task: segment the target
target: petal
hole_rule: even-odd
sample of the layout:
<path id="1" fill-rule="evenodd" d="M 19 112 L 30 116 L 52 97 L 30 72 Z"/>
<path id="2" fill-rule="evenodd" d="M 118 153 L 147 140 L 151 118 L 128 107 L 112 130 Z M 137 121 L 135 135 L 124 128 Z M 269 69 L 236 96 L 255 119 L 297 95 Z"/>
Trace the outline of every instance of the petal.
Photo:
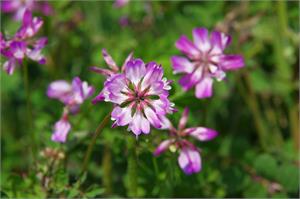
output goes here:
<path id="1" fill-rule="evenodd" d="M 125 93 L 127 86 L 127 84 L 125 75 L 121 74 L 118 74 L 111 77 L 106 81 L 104 85 L 105 97 L 105 101 L 110 101 L 114 103 L 121 104 L 125 101 L 126 101 L 128 97 L 122 93 L 124 91 Z"/>
<path id="2" fill-rule="evenodd" d="M 186 133 L 186 135 L 189 135 L 201 141 L 208 141 L 214 139 L 218 134 L 218 132 L 212 129 L 204 127 L 197 127 L 193 128 L 188 128 L 184 130 L 184 133 Z"/>
<path id="3" fill-rule="evenodd" d="M 163 70 L 161 66 L 154 62 L 149 62 L 146 66 L 146 73 L 143 79 L 141 87 L 142 90 L 150 86 L 156 82 L 158 82 L 162 80 L 163 74 Z"/>
<path id="4" fill-rule="evenodd" d="M 107 49 L 102 49 L 102 54 L 104 59 L 107 64 L 113 71 L 117 72 L 119 69 L 112 57 L 110 56 L 106 50 Z"/>
<path id="5" fill-rule="evenodd" d="M 199 152 L 196 150 L 188 147 L 184 147 L 181 151 L 179 156 L 178 158 L 178 162 L 181 169 L 188 175 L 199 172 L 201 169 L 201 160 Z"/>
<path id="6" fill-rule="evenodd" d="M 11 12 L 17 9 L 20 5 L 21 4 L 17 1 L 1 1 L 1 10 L 4 12 Z"/>
<path id="7" fill-rule="evenodd" d="M 159 145 L 155 150 L 153 154 L 156 156 L 157 156 L 166 151 L 173 142 L 175 140 L 167 139 L 169 140 L 165 140 L 159 144 Z"/>
<path id="8" fill-rule="evenodd" d="M 51 138 L 52 140 L 53 141 L 58 142 L 62 142 L 62 143 L 66 141 L 67 136 L 71 128 L 71 127 L 70 123 L 66 120 L 64 119 L 59 120 L 56 124 L 55 123 L 54 131 Z"/>
<path id="9" fill-rule="evenodd" d="M 211 35 L 211 44 L 212 48 L 210 54 L 221 54 L 230 43 L 231 41 L 231 37 L 226 35 L 225 34 L 220 32 L 214 31 Z"/>
<path id="10" fill-rule="evenodd" d="M 196 28 L 193 30 L 193 34 L 194 44 L 201 52 L 208 52 L 210 50 L 211 46 L 210 41 L 208 36 L 208 32 L 206 28 Z"/>
<path id="11" fill-rule="evenodd" d="M 131 52 L 127 57 L 124 62 L 121 68 L 122 73 L 124 71 L 126 66 L 129 61 L 133 59 L 133 52 Z"/>
<path id="12" fill-rule="evenodd" d="M 8 60 L 3 64 L 3 68 L 7 73 L 8 75 L 12 75 L 17 65 L 17 63 L 16 59 L 12 58 Z"/>
<path id="13" fill-rule="evenodd" d="M 101 68 L 95 66 L 91 66 L 93 67 L 90 67 L 90 70 L 97 73 L 107 76 L 112 76 L 110 75 L 114 74 L 114 72 L 110 70 Z"/>
<path id="14" fill-rule="evenodd" d="M 244 61 L 243 56 L 239 55 L 224 55 L 220 57 L 220 61 L 219 63 L 220 67 L 224 70 L 235 70 L 243 67 L 244 65 Z"/>
<path id="15" fill-rule="evenodd" d="M 161 126 L 161 122 L 157 115 L 151 108 L 147 107 L 144 110 L 145 115 L 149 122 L 156 128 L 161 128 L 162 124 Z"/>
<path id="16" fill-rule="evenodd" d="M 128 124 L 132 121 L 131 112 L 132 111 L 130 107 L 126 107 L 122 108 L 118 106 L 116 106 L 113 110 L 111 114 L 112 121 L 113 120 L 115 120 L 117 125 L 120 126 L 124 126 Z"/>
<path id="17" fill-rule="evenodd" d="M 150 125 L 149 121 L 145 118 L 139 110 L 138 109 L 135 113 L 129 126 L 129 129 L 137 136 L 142 133 L 148 134 L 150 131 Z"/>
<path id="18" fill-rule="evenodd" d="M 70 84 L 67 82 L 63 80 L 59 80 L 51 83 L 48 87 L 47 91 L 47 95 L 49 98 L 53 98 L 58 99 L 62 101 L 66 101 L 64 100 L 69 97 L 70 93 L 72 92 L 72 88 Z"/>
<path id="19" fill-rule="evenodd" d="M 211 97 L 213 93 L 213 89 L 212 87 L 213 83 L 213 79 L 210 77 L 204 77 L 201 81 L 197 83 L 195 93 L 196 97 L 200 99 L 202 98 L 206 98 Z"/>
<path id="20" fill-rule="evenodd" d="M 146 71 L 145 65 L 143 61 L 140 59 L 132 59 L 134 60 L 129 61 L 126 66 L 125 69 L 125 73 L 127 78 L 137 86 L 141 79 L 145 75 Z"/>
<path id="21" fill-rule="evenodd" d="M 196 57 L 198 56 L 200 52 L 198 50 L 194 45 L 187 37 L 183 35 L 183 36 L 180 37 L 177 41 L 175 45 L 177 49 L 178 49 L 183 53 L 190 57 L 191 58 Z"/>
<path id="22" fill-rule="evenodd" d="M 180 120 L 179 123 L 178 129 L 184 129 L 187 122 L 189 112 L 189 108 L 186 107 L 183 112 Z"/>
<path id="23" fill-rule="evenodd" d="M 26 44 L 25 42 L 17 41 L 13 41 L 10 45 L 11 52 L 12 52 L 14 57 L 17 59 L 23 59 L 25 57 L 26 51 Z"/>
<path id="24" fill-rule="evenodd" d="M 173 128 L 173 127 L 170 121 L 166 116 L 162 115 L 158 115 L 159 118 L 161 122 L 161 128 L 159 129 L 169 129 Z"/>
<path id="25" fill-rule="evenodd" d="M 195 66 L 187 59 L 185 57 L 177 56 L 173 56 L 171 59 L 172 65 L 174 70 L 174 74 L 179 73 L 192 73 L 194 69 Z"/>
<path id="26" fill-rule="evenodd" d="M 195 85 L 201 80 L 202 76 L 203 67 L 198 67 L 193 73 L 187 74 L 182 77 L 179 81 L 179 83 L 183 88 L 186 91 L 193 87 Z"/>

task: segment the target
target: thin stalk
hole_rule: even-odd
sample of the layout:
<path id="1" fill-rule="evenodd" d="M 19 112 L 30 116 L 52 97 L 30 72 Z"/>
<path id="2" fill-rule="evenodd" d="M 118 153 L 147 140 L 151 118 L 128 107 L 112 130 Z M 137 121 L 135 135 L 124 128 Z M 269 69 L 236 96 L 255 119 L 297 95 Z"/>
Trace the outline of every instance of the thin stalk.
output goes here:
<path id="1" fill-rule="evenodd" d="M 38 143 L 36 136 L 33 130 L 33 121 L 31 101 L 31 95 L 30 91 L 29 78 L 28 67 L 27 63 L 24 63 L 23 66 L 23 75 L 24 87 L 26 95 L 26 105 L 27 119 L 26 117 L 27 123 L 28 126 L 27 126 L 29 134 L 33 135 L 32 136 L 33 141 L 34 139 L 34 143 L 32 146 L 32 150 L 33 154 L 35 154 L 37 153 Z"/>
<path id="2" fill-rule="evenodd" d="M 127 196 L 132 198 L 136 198 L 137 196 L 138 185 L 137 180 L 137 167 L 136 154 L 136 150 L 135 143 L 136 141 L 134 137 L 130 136 L 128 136 L 127 142 L 128 156 L 127 175 L 127 187 L 126 185 L 127 191 Z"/>
<path id="3" fill-rule="evenodd" d="M 105 117 L 102 121 L 97 128 L 91 141 L 89 145 L 85 155 L 84 158 L 82 166 L 81 175 L 79 176 L 82 176 L 85 172 L 87 168 L 90 157 L 93 150 L 93 148 L 96 142 L 97 137 L 98 137 L 108 122 L 110 118 L 110 113 L 105 116 Z"/>
<path id="4" fill-rule="evenodd" d="M 104 151 L 102 160 L 103 178 L 103 185 L 105 189 L 105 194 L 107 195 L 111 195 L 109 194 L 113 193 L 112 188 L 112 154 L 111 149 L 109 144 L 105 144 L 104 149 Z"/>

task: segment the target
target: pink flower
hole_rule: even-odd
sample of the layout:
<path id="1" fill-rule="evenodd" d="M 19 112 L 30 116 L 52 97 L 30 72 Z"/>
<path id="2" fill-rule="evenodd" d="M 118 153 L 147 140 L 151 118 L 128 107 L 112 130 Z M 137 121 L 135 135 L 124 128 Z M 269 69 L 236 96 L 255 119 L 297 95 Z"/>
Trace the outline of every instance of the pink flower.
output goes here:
<path id="1" fill-rule="evenodd" d="M 170 81 L 163 77 L 163 71 L 162 67 L 153 62 L 146 64 L 140 59 L 133 59 L 128 61 L 124 69 L 124 73 L 116 74 L 109 76 L 107 80 L 105 81 L 103 90 L 100 93 L 94 100 L 94 102 L 103 101 L 112 102 L 115 106 L 111 114 L 111 118 L 114 122 L 113 126 L 124 126 L 128 125 L 128 130 L 132 131 L 137 136 L 142 133 L 147 134 L 150 132 L 150 125 L 156 128 L 165 128 L 165 115 L 174 111 L 173 105 L 168 98 L 170 88 L 171 90 Z"/>
<path id="2" fill-rule="evenodd" d="M 213 93 L 213 77 L 220 81 L 224 79 L 228 70 L 235 70 L 244 66 L 244 61 L 242 55 L 225 55 L 224 52 L 225 48 L 231 43 L 231 37 L 219 32 L 215 31 L 211 33 L 210 38 L 207 29 L 203 28 L 195 28 L 193 31 L 194 42 L 192 42 L 183 34 L 176 43 L 176 47 L 187 57 L 173 56 L 171 60 L 173 67 L 175 73 L 181 73 L 186 74 L 179 80 L 179 84 L 184 88 L 185 92 L 195 86 L 196 90 L 195 94 L 197 98 L 204 98 L 211 97 Z"/>
<path id="3" fill-rule="evenodd" d="M 71 84 L 66 81 L 62 80 L 58 80 L 51 83 L 48 88 L 47 93 L 48 97 L 51 98 L 57 99 L 64 103 L 69 109 L 72 113 L 76 113 L 79 109 L 79 105 L 83 103 L 86 99 L 92 95 L 94 91 L 94 89 L 91 85 L 90 87 L 87 82 L 82 82 L 79 77 L 75 77 L 72 82 L 72 84 Z"/>
<path id="4" fill-rule="evenodd" d="M 69 123 L 68 118 L 66 114 L 64 114 L 62 118 L 57 122 L 56 122 L 54 127 L 54 131 L 51 138 L 52 140 L 52 141 L 64 143 L 66 141 L 67 137 L 68 134 L 71 128 L 71 124 Z"/>
<path id="5" fill-rule="evenodd" d="M 106 50 L 107 49 L 102 49 L 102 54 L 104 59 L 106 63 L 109 67 L 111 69 L 105 69 L 94 66 L 90 67 L 91 70 L 95 72 L 106 76 L 110 76 L 118 73 L 119 72 L 124 72 L 125 67 L 128 61 L 130 61 L 133 57 L 133 53 L 130 53 L 126 59 L 120 69 L 119 65 L 118 67 L 117 65 L 113 59 L 108 53 Z"/>
<path id="6" fill-rule="evenodd" d="M 181 169 L 188 175 L 199 172 L 201 169 L 201 163 L 200 150 L 189 141 L 185 138 L 188 136 L 195 138 L 200 141 L 208 141 L 213 139 L 219 134 L 215 130 L 204 127 L 199 127 L 185 128 L 187 121 L 189 109 L 185 108 L 181 118 L 177 129 L 175 129 L 170 123 L 169 127 L 170 133 L 170 138 L 161 142 L 154 152 L 154 155 L 157 156 L 164 152 L 172 146 L 173 146 L 180 151 L 179 153 L 178 162 Z"/>
<path id="7" fill-rule="evenodd" d="M 54 131 L 52 136 L 52 140 L 56 142 L 65 142 L 67 135 L 71 128 L 71 126 L 68 120 L 68 116 L 71 112 L 71 114 L 76 114 L 79 110 L 80 105 L 89 97 L 93 94 L 94 90 L 93 86 L 89 86 L 87 82 L 82 82 L 79 77 L 75 77 L 71 84 L 66 81 L 62 80 L 58 80 L 53 82 L 49 85 L 47 90 L 47 94 L 49 98 L 57 99 L 65 104 L 62 118 L 55 124 Z"/>
<path id="8" fill-rule="evenodd" d="M 43 21 L 37 17 L 33 17 L 30 11 L 26 10 L 23 18 L 23 22 L 21 27 L 12 39 L 6 40 L 1 32 L 1 48 L 0 48 L 2 56 L 6 57 L 7 61 L 3 65 L 4 70 L 10 75 L 12 75 L 16 67 L 22 64 L 23 59 L 28 58 L 34 61 L 36 61 L 40 64 L 46 64 L 46 59 L 41 53 L 42 50 L 47 43 L 47 38 L 41 37 L 40 39 L 34 40 L 33 37 L 38 32 L 42 25 Z"/>
<path id="9" fill-rule="evenodd" d="M 1 3 L 1 11 L 3 11 L 5 13 L 14 13 L 14 19 L 17 20 L 22 20 L 24 14 L 26 10 L 34 11 L 38 11 L 44 14 L 45 15 L 50 15 L 53 11 L 52 7 L 49 5 L 47 1 L 26 0 L 25 0 L 2 0 Z"/>

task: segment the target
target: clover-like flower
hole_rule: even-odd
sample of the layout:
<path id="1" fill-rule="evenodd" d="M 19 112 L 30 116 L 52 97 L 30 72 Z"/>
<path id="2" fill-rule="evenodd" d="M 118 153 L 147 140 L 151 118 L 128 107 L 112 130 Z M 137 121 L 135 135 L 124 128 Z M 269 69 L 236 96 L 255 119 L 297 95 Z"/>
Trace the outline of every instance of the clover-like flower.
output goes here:
<path id="1" fill-rule="evenodd" d="M 73 114 L 79 113 L 78 112 L 81 104 L 89 97 L 93 94 L 94 90 L 93 86 L 89 86 L 87 82 L 82 82 L 79 77 L 75 77 L 71 84 L 66 81 L 62 80 L 58 80 L 51 83 L 48 88 L 47 93 L 49 98 L 57 99 L 65 104 L 63 114 L 60 120 L 55 124 L 54 131 L 52 135 L 52 140 L 56 142 L 65 142 L 68 134 L 71 128 L 71 125 L 68 120 L 68 116 L 70 113 Z"/>
<path id="2" fill-rule="evenodd" d="M 38 11 L 45 15 L 50 15 L 53 11 L 52 7 L 51 7 L 47 1 L 27 0 L 2 0 L 1 3 L 1 11 L 5 13 L 14 13 L 14 19 L 17 20 L 22 20 L 24 14 L 26 10 L 34 11 Z"/>
<path id="3" fill-rule="evenodd" d="M 195 28 L 193 31 L 194 42 L 191 42 L 186 36 L 182 35 L 176 43 L 176 47 L 188 57 L 174 56 L 170 59 L 173 65 L 174 73 L 182 73 L 186 74 L 179 80 L 179 84 L 184 88 L 185 92 L 195 86 L 195 94 L 197 98 L 204 98 L 211 97 L 213 93 L 213 78 L 215 78 L 219 81 L 223 80 L 226 76 L 225 72 L 229 70 L 235 70 L 244 66 L 244 61 L 242 55 L 225 55 L 224 52 L 225 48 L 231 43 L 231 37 L 220 32 L 215 31 L 211 33 L 210 38 L 207 29 L 203 28 Z"/>
<path id="4" fill-rule="evenodd" d="M 47 37 L 42 37 L 36 40 L 33 39 L 33 36 L 38 32 L 44 22 L 41 19 L 36 17 L 32 17 L 32 13 L 27 9 L 24 14 L 23 19 L 22 26 L 14 36 L 13 38 L 6 40 L 1 32 L 0 38 L 1 42 L 0 44 L 1 46 L 0 48 L 2 56 L 6 57 L 7 61 L 3 65 L 3 69 L 10 75 L 12 75 L 16 67 L 21 65 L 23 61 L 26 57 L 34 61 L 36 61 L 40 64 L 46 64 L 46 59 L 41 53 L 42 50 L 47 43 Z"/>
<path id="5" fill-rule="evenodd" d="M 164 152 L 168 149 L 172 149 L 179 150 L 179 154 L 178 161 L 180 168 L 188 175 L 199 172 L 201 169 L 201 164 L 200 150 L 194 145 L 189 141 L 187 139 L 188 136 L 195 138 L 200 141 L 208 141 L 213 139 L 219 134 L 214 130 L 209 128 L 203 127 L 199 127 L 185 128 L 187 122 L 189 109 L 185 108 L 181 118 L 177 129 L 176 130 L 170 122 L 169 123 L 170 138 L 161 142 L 154 152 L 154 155 L 157 156 Z"/>
<path id="6" fill-rule="evenodd" d="M 170 81 L 163 77 L 163 71 L 162 67 L 154 62 L 146 64 L 140 59 L 131 59 L 126 65 L 123 73 L 111 75 L 105 82 L 103 90 L 100 93 L 94 100 L 94 102 L 103 101 L 112 102 L 115 106 L 111 114 L 111 119 L 114 121 L 113 126 L 123 126 L 128 125 L 128 130 L 132 131 L 137 136 L 142 133 L 147 134 L 150 132 L 150 124 L 156 128 L 165 128 L 166 114 L 174 111 L 173 105 L 168 98 L 170 88 L 171 90 Z"/>

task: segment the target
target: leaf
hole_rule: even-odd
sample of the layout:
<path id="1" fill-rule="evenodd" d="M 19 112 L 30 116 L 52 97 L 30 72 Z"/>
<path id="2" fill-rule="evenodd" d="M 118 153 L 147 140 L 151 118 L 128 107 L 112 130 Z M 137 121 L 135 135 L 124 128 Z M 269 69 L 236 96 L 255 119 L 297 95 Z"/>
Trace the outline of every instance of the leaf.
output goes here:
<path id="1" fill-rule="evenodd" d="M 259 174 L 263 176 L 271 179 L 275 179 L 275 176 L 278 170 L 278 167 L 277 162 L 271 155 L 267 154 L 263 154 L 259 156 L 258 157 L 254 164 L 254 166 L 258 173 Z"/>
<path id="2" fill-rule="evenodd" d="M 288 192 L 295 193 L 299 190 L 299 180 L 298 182 L 299 171 L 296 166 L 295 166 L 288 164 L 284 164 L 279 167 L 276 178 L 280 184 L 284 185 L 283 186 Z"/>

